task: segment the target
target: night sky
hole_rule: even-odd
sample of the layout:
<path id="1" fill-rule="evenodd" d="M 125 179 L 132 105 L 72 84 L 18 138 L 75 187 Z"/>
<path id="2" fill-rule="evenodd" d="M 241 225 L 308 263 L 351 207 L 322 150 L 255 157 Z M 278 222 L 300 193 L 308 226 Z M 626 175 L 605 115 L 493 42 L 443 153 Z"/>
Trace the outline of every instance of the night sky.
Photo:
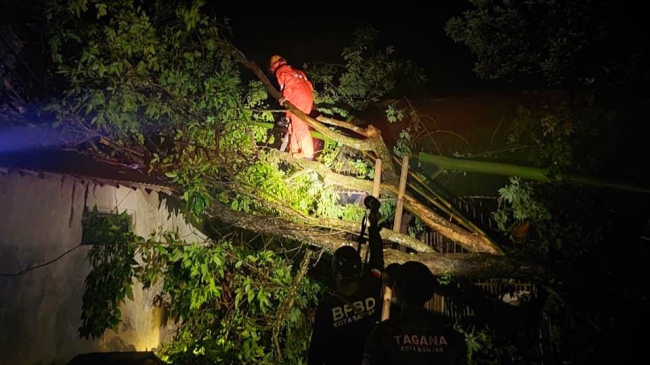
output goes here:
<path id="1" fill-rule="evenodd" d="M 233 43 L 250 59 L 261 65 L 265 65 L 272 54 L 279 54 L 285 57 L 291 65 L 302 66 L 305 62 L 324 61 L 336 62 L 340 60 L 340 54 L 343 48 L 351 43 L 354 29 L 370 25 L 379 32 L 380 41 L 387 45 L 394 45 L 398 57 L 411 60 L 424 69 L 433 88 L 454 89 L 479 86 L 472 70 L 474 59 L 465 45 L 455 43 L 444 33 L 444 24 L 451 17 L 460 15 L 470 5 L 466 1 L 442 0 L 431 4 L 424 1 L 418 5 L 394 7 L 381 6 L 365 7 L 354 5 L 355 10 L 324 4 L 309 5 L 315 10 L 306 10 L 302 7 L 277 2 L 264 8 L 257 8 L 247 3 L 241 6 L 231 4 L 215 6 L 216 15 L 220 18 L 229 16 L 234 35 Z"/>

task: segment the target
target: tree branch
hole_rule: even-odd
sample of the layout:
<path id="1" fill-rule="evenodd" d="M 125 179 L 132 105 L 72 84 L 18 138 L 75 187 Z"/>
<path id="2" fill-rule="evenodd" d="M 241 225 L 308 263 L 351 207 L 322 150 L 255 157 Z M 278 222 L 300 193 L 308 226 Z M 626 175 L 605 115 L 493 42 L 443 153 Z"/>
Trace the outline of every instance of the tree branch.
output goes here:
<path id="1" fill-rule="evenodd" d="M 361 135 L 365 137 L 370 137 L 368 129 L 360 127 L 352 123 L 343 121 L 337 120 L 333 118 L 327 117 L 321 115 L 315 119 L 322 123 L 332 125 L 350 130 Z"/>
<path id="2" fill-rule="evenodd" d="M 423 223 L 459 244 L 472 252 L 485 252 L 495 254 L 502 254 L 502 250 L 493 242 L 488 237 L 470 232 L 450 222 L 421 203 L 411 195 L 407 193 L 404 197 L 405 208 L 416 216 L 421 219 Z M 323 179 L 325 183 L 371 193 L 374 186 L 372 180 L 364 180 L 349 176 L 341 175 L 333 172 L 321 163 L 313 161 L 299 160 L 294 158 L 286 153 L 282 153 L 278 151 L 279 158 L 289 162 L 294 163 L 317 172 Z M 380 191 L 386 193 L 396 196 L 398 192 L 398 186 L 388 183 L 381 184 Z"/>
<path id="3" fill-rule="evenodd" d="M 293 281 L 287 296 L 282 302 L 279 307 L 274 325 L 273 334 L 274 343 L 275 343 L 278 356 L 278 360 L 282 360 L 282 355 L 279 343 L 279 333 L 283 322 L 292 308 L 299 287 L 308 270 L 313 251 L 311 250 L 306 250 L 298 271 Z"/>

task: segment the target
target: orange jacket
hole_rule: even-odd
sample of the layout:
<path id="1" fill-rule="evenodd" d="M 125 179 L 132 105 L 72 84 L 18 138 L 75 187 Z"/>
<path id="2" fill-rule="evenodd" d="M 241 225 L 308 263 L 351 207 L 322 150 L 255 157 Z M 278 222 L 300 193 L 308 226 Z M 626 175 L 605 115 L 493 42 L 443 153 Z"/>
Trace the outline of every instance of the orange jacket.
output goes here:
<path id="1" fill-rule="evenodd" d="M 306 74 L 302 71 L 294 68 L 286 64 L 283 64 L 276 69 L 275 74 L 281 90 L 284 97 L 291 103 L 306 114 L 310 113 L 313 107 L 313 85 L 307 78 Z"/>

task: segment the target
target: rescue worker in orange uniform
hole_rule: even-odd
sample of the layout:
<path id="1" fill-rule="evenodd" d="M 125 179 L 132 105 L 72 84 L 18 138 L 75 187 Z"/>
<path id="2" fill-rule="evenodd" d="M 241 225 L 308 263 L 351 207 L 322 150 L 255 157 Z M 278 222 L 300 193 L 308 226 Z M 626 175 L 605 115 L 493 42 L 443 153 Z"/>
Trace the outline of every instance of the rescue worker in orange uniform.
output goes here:
<path id="1" fill-rule="evenodd" d="M 269 71 L 275 75 L 282 93 L 282 97 L 279 101 L 281 105 L 286 101 L 288 101 L 301 111 L 308 115 L 311 113 L 314 105 L 313 94 L 313 86 L 304 72 L 290 66 L 284 58 L 277 55 L 271 57 L 269 64 Z M 310 128 L 308 124 L 290 112 L 286 112 L 286 116 L 289 120 L 288 131 L 289 135 L 290 153 L 296 158 L 304 158 L 312 161 L 314 157 L 314 142 L 310 133 Z"/>

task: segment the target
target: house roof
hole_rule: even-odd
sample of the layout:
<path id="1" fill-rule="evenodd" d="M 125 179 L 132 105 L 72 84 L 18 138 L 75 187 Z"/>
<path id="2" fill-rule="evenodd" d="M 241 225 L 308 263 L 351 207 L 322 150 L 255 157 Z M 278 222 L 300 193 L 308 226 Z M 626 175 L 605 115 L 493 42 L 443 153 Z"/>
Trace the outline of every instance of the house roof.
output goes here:
<path id="1" fill-rule="evenodd" d="M 106 161 L 99 160 L 90 155 L 65 150 L 36 148 L 32 149 L 0 153 L 0 172 L 7 173 L 13 171 L 35 173 L 39 175 L 52 174 L 73 176 L 84 179 L 94 180 L 104 184 L 119 186 L 120 185 L 133 188 L 143 188 L 161 191 L 173 191 L 173 185 L 166 180 L 149 175 L 139 169 L 124 165 Z"/>

